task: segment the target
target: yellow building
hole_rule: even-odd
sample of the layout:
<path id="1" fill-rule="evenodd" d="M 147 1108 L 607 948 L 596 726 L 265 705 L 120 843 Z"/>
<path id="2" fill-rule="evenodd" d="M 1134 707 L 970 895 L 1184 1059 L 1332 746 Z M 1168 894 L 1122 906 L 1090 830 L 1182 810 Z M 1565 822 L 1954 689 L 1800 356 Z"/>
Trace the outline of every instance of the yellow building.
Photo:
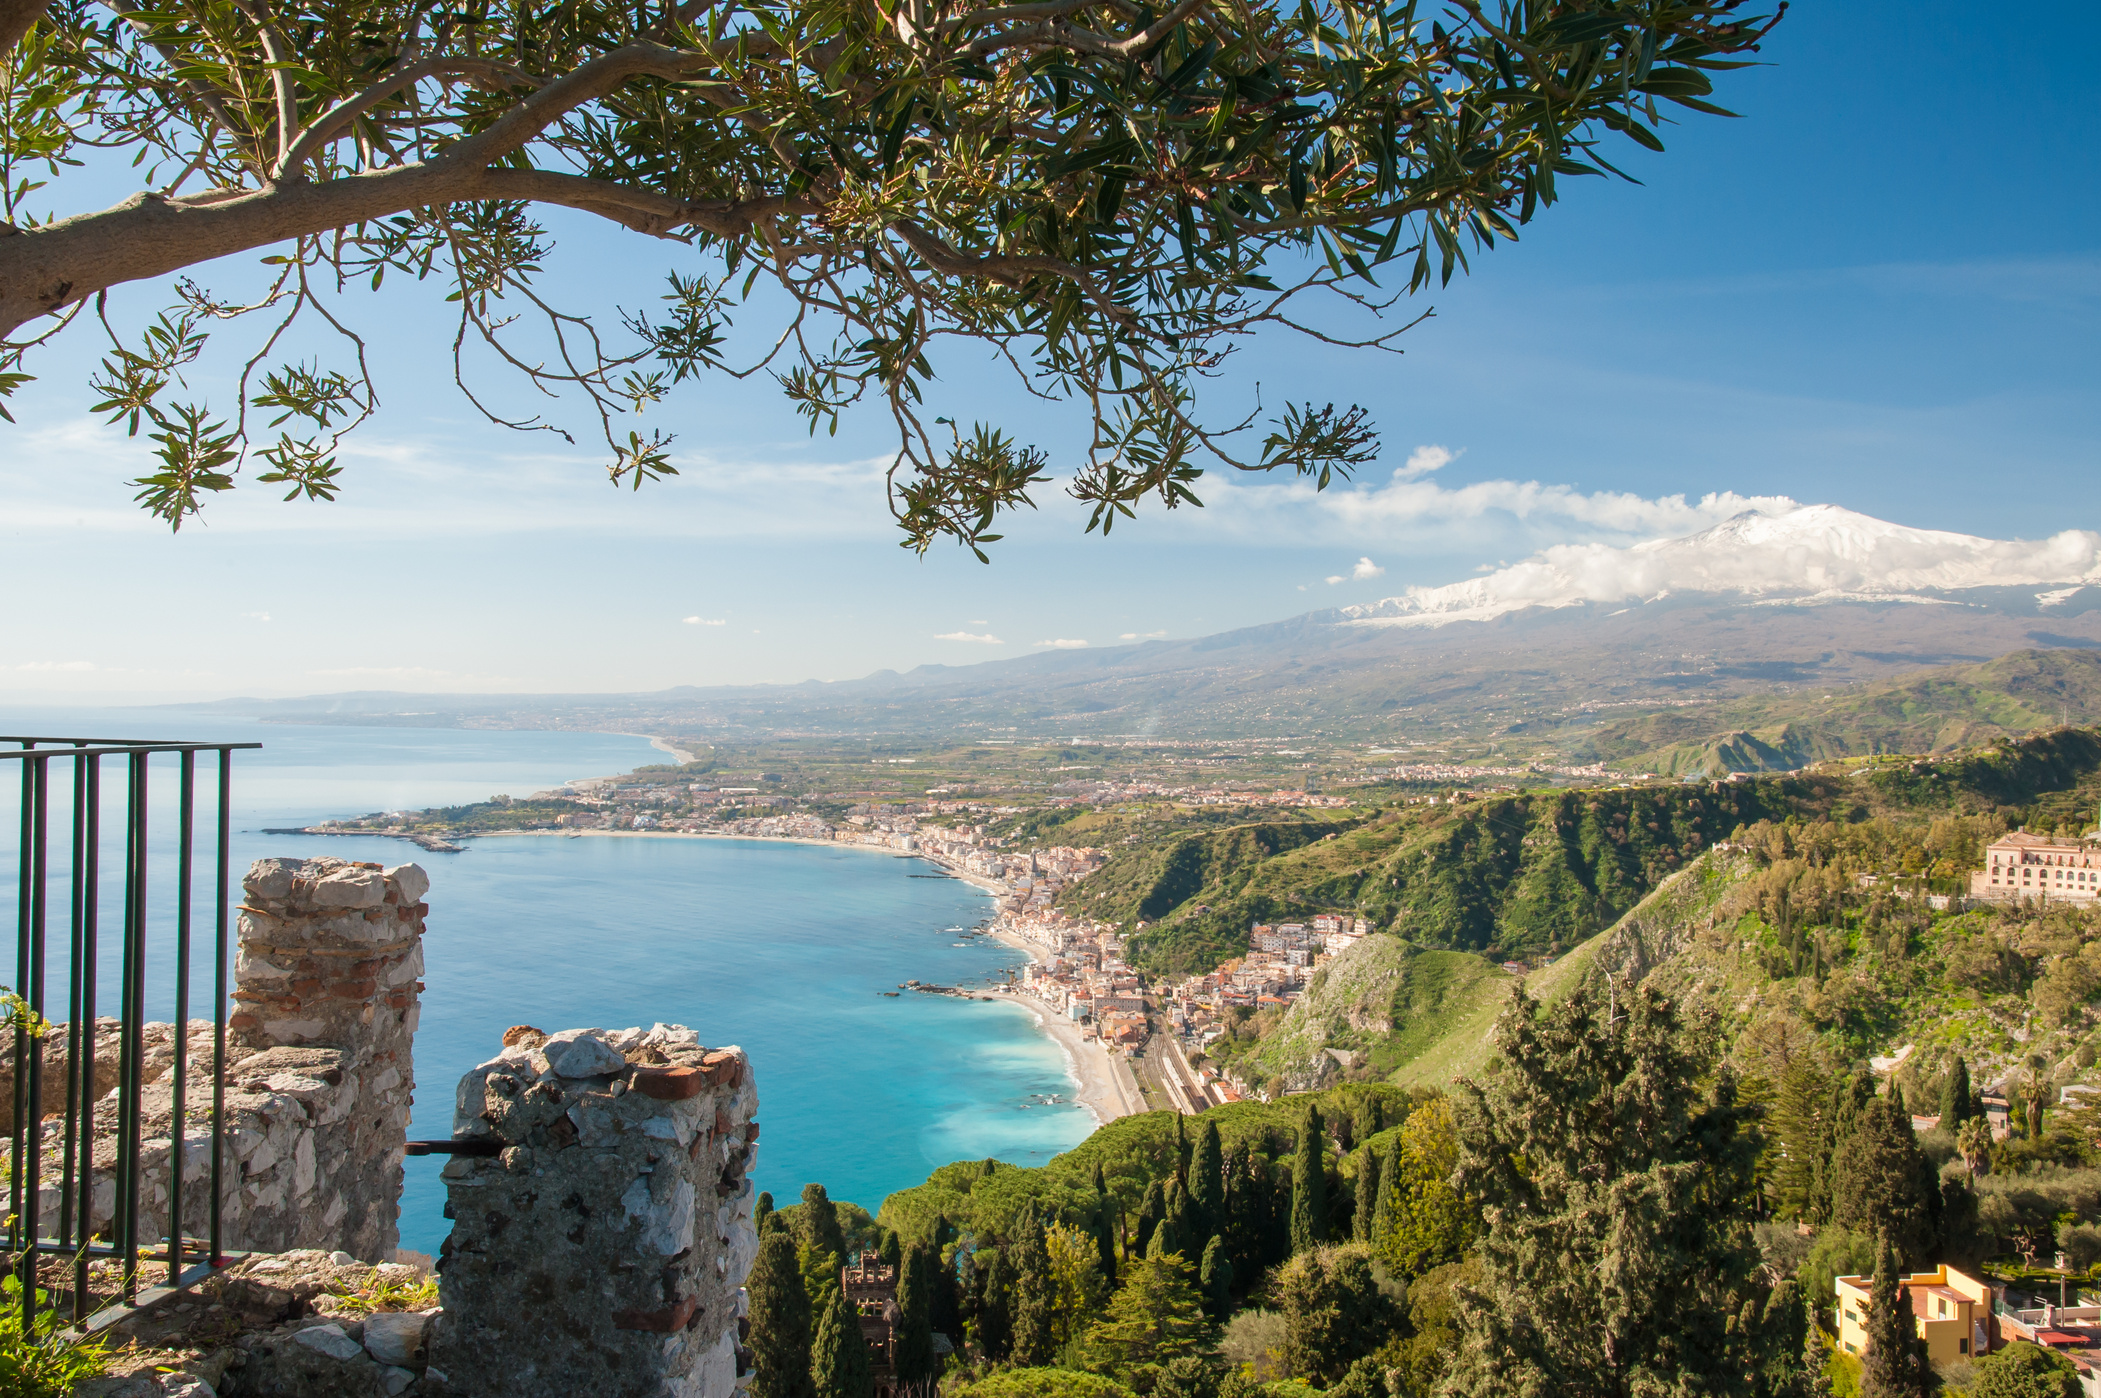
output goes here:
<path id="1" fill-rule="evenodd" d="M 1990 1352 L 1992 1325 L 1992 1292 L 1990 1286 L 1944 1264 L 1935 1270 L 1902 1278 L 1899 1285 L 1909 1292 L 1918 1335 L 1925 1339 L 1929 1361 L 1934 1363 Z M 1864 1276 L 1839 1277 L 1835 1282 L 1840 1348 L 1850 1355 L 1861 1356 L 1868 1347 L 1867 1324 L 1872 1278 Z"/>

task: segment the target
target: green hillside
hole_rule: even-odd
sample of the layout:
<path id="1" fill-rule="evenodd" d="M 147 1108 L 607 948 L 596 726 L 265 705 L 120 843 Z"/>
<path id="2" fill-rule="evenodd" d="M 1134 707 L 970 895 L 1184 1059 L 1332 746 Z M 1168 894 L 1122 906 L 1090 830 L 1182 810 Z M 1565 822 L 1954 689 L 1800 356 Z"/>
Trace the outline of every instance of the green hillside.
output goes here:
<path id="1" fill-rule="evenodd" d="M 2090 816 L 2101 797 L 2101 729 L 2063 729 L 1933 759 L 1853 758 L 1785 776 L 1576 790 L 1547 789 L 1396 807 L 1333 824 L 1247 824 L 1114 853 L 1102 872 L 1064 895 L 1068 911 L 1126 924 L 1135 961 L 1155 972 L 1201 971 L 1245 950 L 1249 926 L 1330 910 L 1351 912 L 1423 949 L 1476 952 L 1493 960 L 1555 958 L 1611 925 L 1666 879 L 1737 830 L 1761 821 L 1851 827 L 1874 821 L 1879 859 L 1955 887 L 1971 849 L 1925 849 L 1933 817 L 1994 813 L 2003 823 L 2050 824 Z"/>
<path id="2" fill-rule="evenodd" d="M 2101 723 L 2101 653 L 2088 650 L 2022 650 L 1985 663 L 1929 670 L 1895 681 L 1852 687 L 1818 695 L 1769 695 L 1644 715 L 1600 727 L 1576 748 L 1576 757 L 1625 770 L 1677 775 L 1791 770 L 1829 759 L 1885 753 L 1935 754 L 2066 724 Z"/>

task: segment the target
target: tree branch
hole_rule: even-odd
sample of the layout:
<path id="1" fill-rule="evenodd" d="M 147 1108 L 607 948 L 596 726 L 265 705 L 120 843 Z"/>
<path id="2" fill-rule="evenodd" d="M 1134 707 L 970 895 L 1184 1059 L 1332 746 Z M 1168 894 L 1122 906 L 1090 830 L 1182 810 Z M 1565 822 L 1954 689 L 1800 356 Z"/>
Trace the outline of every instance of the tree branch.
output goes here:
<path id="1" fill-rule="evenodd" d="M 17 46 L 49 8 L 50 0 L 0 0 L 0 56 L 6 55 Z"/>
<path id="2" fill-rule="evenodd" d="M 484 59 L 455 57 L 435 58 L 405 66 L 338 103 L 309 124 L 290 145 L 279 164 L 279 179 L 295 177 L 300 168 L 360 115 L 405 88 L 438 76 L 479 77 L 493 82 L 500 81 L 515 85 L 537 85 L 540 80 L 512 65 Z"/>

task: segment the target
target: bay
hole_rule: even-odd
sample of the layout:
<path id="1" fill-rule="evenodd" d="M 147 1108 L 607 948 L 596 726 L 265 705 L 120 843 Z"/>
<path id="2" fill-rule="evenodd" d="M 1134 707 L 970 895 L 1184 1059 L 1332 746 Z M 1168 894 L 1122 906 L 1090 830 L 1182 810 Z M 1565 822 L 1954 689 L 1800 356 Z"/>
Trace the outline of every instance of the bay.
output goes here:
<path id="1" fill-rule="evenodd" d="M 1018 1005 L 896 992 L 899 982 L 984 983 L 1020 966 L 1019 952 L 955 934 L 991 912 L 988 896 L 960 880 L 909 877 L 931 866 L 871 849 L 720 839 L 530 836 L 477 838 L 462 855 L 429 854 L 395 839 L 264 836 L 262 826 L 519 794 L 665 759 L 639 737 L 561 732 L 293 726 L 164 711 L 0 711 L 0 728 L 16 733 L 101 733 L 265 743 L 234 758 L 234 871 L 263 854 L 421 863 L 432 875 L 412 1139 L 450 1135 L 453 1083 L 498 1049 L 503 1029 L 687 1023 L 712 1045 L 741 1044 L 755 1065 L 763 1128 L 754 1181 L 786 1205 L 812 1180 L 870 1210 L 941 1163 L 983 1156 L 1036 1165 L 1087 1135 L 1093 1119 L 1071 1103 L 1066 1060 Z M 409 1160 L 401 1223 L 403 1246 L 433 1253 L 446 1233 L 436 1156 Z M 148 885 L 160 947 L 172 915 L 171 866 L 159 859 Z M 172 761 L 154 760 L 156 830 L 171 829 Z M 150 950 L 154 1016 L 173 1007 L 169 959 Z M 54 975 L 51 1001 L 63 1005 L 62 980 Z M 12 868 L 11 830 L 0 852 Z"/>

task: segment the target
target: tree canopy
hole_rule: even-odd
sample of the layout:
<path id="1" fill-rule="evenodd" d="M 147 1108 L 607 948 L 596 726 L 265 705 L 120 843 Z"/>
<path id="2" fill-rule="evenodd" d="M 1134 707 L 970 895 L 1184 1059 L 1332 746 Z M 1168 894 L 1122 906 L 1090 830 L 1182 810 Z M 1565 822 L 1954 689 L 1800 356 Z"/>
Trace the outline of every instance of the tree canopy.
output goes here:
<path id="1" fill-rule="evenodd" d="M 486 364 L 522 378 L 510 391 L 583 403 L 616 484 L 674 474 L 670 436 L 632 423 L 682 384 L 717 373 L 771 376 L 816 432 L 865 399 L 888 411 L 897 432 L 888 503 L 909 548 L 949 538 L 979 551 L 1050 476 L 1051 457 L 991 424 L 952 421 L 935 385 L 940 363 L 991 355 L 1034 393 L 1085 412 L 1085 457 L 1059 469 L 1102 531 L 1146 500 L 1191 506 L 1205 464 L 1291 472 L 1324 487 L 1376 458 L 1379 438 L 1363 408 L 1305 401 L 1206 411 L 1197 390 L 1251 334 L 1273 325 L 1341 345 L 1390 348 L 1411 319 L 1393 309 L 1554 204 L 1568 178 L 1608 173 L 1680 112 L 1715 113 L 1713 75 L 1740 65 L 1777 17 L 1746 13 L 1747 0 L 1172 0 L 648 0 L 503 7 L 480 0 L 158 0 L 132 9 L 84 0 L 0 0 L 0 414 L 39 345 L 84 319 L 108 333 L 111 348 L 90 383 L 99 411 L 152 441 L 157 468 L 135 481 L 142 506 L 177 527 L 254 458 L 287 498 L 332 499 L 341 487 L 337 443 L 380 405 L 353 299 L 393 278 L 430 283 L 458 315 L 453 345 L 458 386 L 492 423 L 571 434 L 484 380 Z M 673 243 L 662 301 L 606 316 L 563 307 L 545 288 L 555 207 Z M 239 370 L 236 401 L 211 404 L 182 386 L 185 371 L 232 320 L 256 326 L 225 361 Z M 219 295 L 187 275 L 207 260 L 262 252 L 262 291 Z M 153 317 L 111 313 L 111 289 L 175 274 L 173 303 Z M 115 173 L 135 192 L 99 211 L 62 207 L 106 192 Z"/>

